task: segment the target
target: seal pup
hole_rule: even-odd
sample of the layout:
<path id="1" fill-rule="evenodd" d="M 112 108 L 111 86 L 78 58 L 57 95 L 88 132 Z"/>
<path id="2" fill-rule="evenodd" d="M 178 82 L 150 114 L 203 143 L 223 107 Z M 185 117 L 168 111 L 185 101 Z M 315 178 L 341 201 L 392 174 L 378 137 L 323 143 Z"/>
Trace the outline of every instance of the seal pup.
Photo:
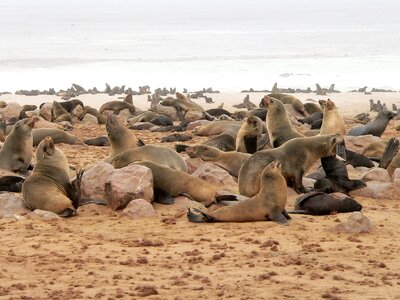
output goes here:
<path id="1" fill-rule="evenodd" d="M 164 165 L 149 161 L 137 161 L 135 164 L 143 165 L 151 169 L 153 176 L 153 183 L 156 196 L 155 201 L 166 204 L 172 204 L 173 200 L 170 198 L 182 195 L 187 195 L 193 200 L 201 203 L 207 207 L 214 203 L 224 200 L 236 200 L 235 195 L 219 195 L 216 189 L 209 183 L 196 177 L 179 170 L 170 168 Z"/>
<path id="2" fill-rule="evenodd" d="M 300 196 L 296 199 L 295 204 L 295 211 L 289 211 L 289 213 L 294 214 L 324 215 L 329 215 L 339 213 L 343 213 L 357 211 L 362 211 L 362 205 L 352 198 L 351 198 L 346 195 L 339 193 L 326 194 L 322 192 L 317 192 L 313 191 Z"/>
<path id="3" fill-rule="evenodd" d="M 4 142 L 3 146 L 0 151 L 0 168 L 3 169 L 19 173 L 26 173 L 31 162 L 32 158 L 33 148 L 33 144 L 32 129 L 37 119 L 33 118 L 31 119 L 24 119 L 17 122 L 14 126 L 10 134 L 6 138 Z"/>
<path id="4" fill-rule="evenodd" d="M 34 129 L 32 130 L 33 142 L 33 146 L 37 146 L 40 142 L 48 136 L 52 137 L 54 143 L 64 143 L 74 145 L 83 145 L 82 141 L 76 136 L 68 133 L 63 130 L 58 129 L 54 128 L 40 128 L 38 129 Z"/>
<path id="5" fill-rule="evenodd" d="M 187 172 L 187 166 L 185 162 L 181 156 L 175 151 L 169 148 L 161 146 L 153 145 L 145 145 L 139 148 L 129 149 L 124 151 L 115 156 L 110 162 L 115 168 L 122 168 L 136 161 L 142 161 L 144 160 L 154 162 L 168 167 L 174 169 L 179 170 L 183 172 Z"/>
<path id="6" fill-rule="evenodd" d="M 104 161 L 109 162 L 117 155 L 129 149 L 136 148 L 138 147 L 138 140 L 135 134 L 121 123 L 115 115 L 110 115 L 107 119 L 106 128 L 111 147 L 109 156 Z"/>
<path id="7" fill-rule="evenodd" d="M 326 175 L 324 178 L 317 180 L 314 184 L 314 188 L 319 191 L 327 193 L 340 192 L 348 193 L 350 191 L 366 187 L 366 184 L 361 180 L 353 180 L 349 179 L 347 170 L 345 164 L 334 156 L 321 157 L 321 163 Z"/>
<path id="8" fill-rule="evenodd" d="M 268 108 L 267 116 L 266 120 L 267 126 L 267 130 L 270 138 L 270 142 L 274 149 L 284 144 L 285 142 L 298 137 L 305 137 L 296 131 L 292 126 L 287 115 L 285 107 L 281 101 L 265 95 L 261 102 L 263 106 Z"/>
<path id="9" fill-rule="evenodd" d="M 303 176 L 311 167 L 315 163 L 322 157 L 335 155 L 335 148 L 338 143 L 343 143 L 343 137 L 339 135 L 321 135 L 321 136 L 297 138 L 291 139 L 278 148 L 258 151 L 245 161 L 239 172 L 238 183 L 240 195 L 251 197 L 258 193 L 260 189 L 259 181 L 259 177 L 264 167 L 274 160 L 279 160 L 282 164 L 282 174 L 285 178 L 288 186 L 293 187 L 297 193 L 303 193 L 308 191 L 303 185 L 302 180 Z"/>
<path id="10" fill-rule="evenodd" d="M 198 157 L 204 161 L 210 162 L 225 169 L 229 174 L 235 177 L 238 177 L 239 171 L 245 160 L 247 160 L 252 154 L 237 152 L 233 151 L 225 152 L 213 147 L 205 145 L 199 145 L 197 146 L 188 147 L 184 150 L 189 156 L 190 158 L 194 158 Z"/>
<path id="11" fill-rule="evenodd" d="M 79 205 L 80 199 L 80 181 L 82 173 L 78 174 L 75 183 L 72 183 L 69 176 L 69 165 L 67 159 L 61 150 L 55 147 L 54 142 L 50 136 L 41 141 L 36 151 L 36 163 L 34 168 L 32 174 L 28 176 L 22 185 L 22 193 L 24 204 L 31 210 L 39 209 L 53 212 L 63 217 L 68 217 L 76 215 L 76 210 Z"/>
<path id="12" fill-rule="evenodd" d="M 261 137 L 263 129 L 263 124 L 261 120 L 257 117 L 253 115 L 249 115 L 238 131 L 236 138 L 236 152 L 250 153 L 251 154 L 257 152 L 257 142 Z"/>
<path id="13" fill-rule="evenodd" d="M 239 202 L 216 210 L 211 212 L 203 212 L 197 209 L 195 214 L 189 208 L 187 215 L 189 221 L 198 223 L 207 222 L 240 222 L 263 221 L 271 220 L 280 224 L 287 224 L 289 218 L 286 212 L 285 208 L 287 201 L 287 188 L 285 180 L 281 173 L 281 166 L 280 162 L 276 160 L 265 166 L 259 179 L 260 190 L 257 194 L 250 198 Z"/>
<path id="14" fill-rule="evenodd" d="M 375 119 L 369 122 L 365 125 L 358 126 L 351 129 L 348 134 L 350 136 L 355 136 L 366 135 L 370 134 L 379 137 L 383 134 L 390 120 L 394 118 L 396 114 L 390 111 L 381 111 Z"/>

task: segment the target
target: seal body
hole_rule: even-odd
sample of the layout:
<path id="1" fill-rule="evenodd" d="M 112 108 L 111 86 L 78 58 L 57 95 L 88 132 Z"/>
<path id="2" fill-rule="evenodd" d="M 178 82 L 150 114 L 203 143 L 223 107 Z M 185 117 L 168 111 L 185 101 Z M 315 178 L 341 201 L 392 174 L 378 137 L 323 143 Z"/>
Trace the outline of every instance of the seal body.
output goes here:
<path id="1" fill-rule="evenodd" d="M 64 143 L 74 145 L 82 145 L 83 143 L 78 137 L 68 133 L 62 130 L 54 128 L 40 128 L 38 129 L 33 129 L 32 131 L 33 141 L 33 145 L 36 146 L 44 139 L 48 136 L 52 137 L 54 143 Z"/>
<path id="2" fill-rule="evenodd" d="M 68 162 L 63 152 L 54 146 L 54 142 L 51 137 L 48 137 L 41 141 L 37 148 L 36 155 L 37 162 L 31 175 L 27 177 L 22 186 L 22 193 L 24 202 L 27 207 L 32 210 L 39 209 L 49 211 L 65 216 L 71 216 L 75 214 L 79 203 L 79 196 L 73 189 L 68 172 L 69 168 Z"/>
<path id="3" fill-rule="evenodd" d="M 282 174 L 286 180 L 287 184 L 295 189 L 299 194 L 307 191 L 302 183 L 302 177 L 311 167 L 316 162 L 322 157 L 334 155 L 336 145 L 343 142 L 343 138 L 339 135 L 323 135 L 321 136 L 296 138 L 289 141 L 277 148 L 259 151 L 255 153 L 245 161 L 239 172 L 238 182 L 240 194 L 251 197 L 258 193 L 260 189 L 260 185 L 259 177 L 264 167 L 276 159 L 282 162 Z"/>
<path id="4" fill-rule="evenodd" d="M 303 104 L 299 99 L 292 95 L 281 93 L 272 93 L 267 95 L 267 96 L 275 99 L 277 99 L 283 103 L 284 104 L 291 104 L 295 110 L 304 116 L 308 115 L 307 114 Z"/>
<path id="5" fill-rule="evenodd" d="M 271 220 L 283 224 L 287 223 L 285 208 L 287 200 L 287 188 L 285 180 L 280 171 L 281 169 L 280 161 L 273 161 L 264 168 L 259 179 L 261 188 L 257 194 L 250 198 L 235 204 L 221 208 L 211 212 L 199 212 L 199 214 L 195 214 L 189 211 L 188 215 L 188 219 L 193 222 L 238 222 L 261 221 L 266 221 Z"/>
<path id="6" fill-rule="evenodd" d="M 320 133 L 321 135 L 326 134 L 337 134 L 346 135 L 346 130 L 344 121 L 342 117 L 339 113 L 334 102 L 329 99 L 328 99 L 324 108 L 324 111 L 322 120 L 322 124 L 320 129 Z"/>
<path id="7" fill-rule="evenodd" d="M 367 123 L 367 124 L 352 128 L 347 135 L 354 136 L 366 135 L 370 134 L 379 137 L 383 134 L 390 120 L 394 118 L 396 114 L 390 111 L 381 111 L 375 119 Z"/>
<path id="8" fill-rule="evenodd" d="M 253 115 L 249 115 L 245 121 L 240 128 L 236 137 L 236 151 L 246 153 L 253 153 L 257 151 L 257 140 L 261 138 L 261 136 L 263 129 L 263 124 L 261 120 L 257 117 Z"/>

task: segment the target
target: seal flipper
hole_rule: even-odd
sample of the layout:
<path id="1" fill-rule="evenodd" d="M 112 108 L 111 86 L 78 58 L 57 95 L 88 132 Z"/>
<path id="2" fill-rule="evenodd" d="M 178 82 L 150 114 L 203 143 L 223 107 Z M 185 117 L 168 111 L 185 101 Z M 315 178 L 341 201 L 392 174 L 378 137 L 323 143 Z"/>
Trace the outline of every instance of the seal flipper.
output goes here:
<path id="1" fill-rule="evenodd" d="M 215 219 L 198 209 L 192 209 L 196 212 L 191 212 L 193 211 L 189 208 L 188 207 L 187 217 L 189 221 L 196 223 L 215 222 Z"/>
<path id="2" fill-rule="evenodd" d="M 0 178 L 0 191 L 4 191 L 15 192 L 20 193 L 22 188 L 22 183 L 24 182 L 24 178 L 17 176 L 4 176 Z"/>
<path id="3" fill-rule="evenodd" d="M 382 168 L 386 169 L 389 165 L 393 158 L 397 153 L 399 150 L 399 140 L 395 138 L 390 138 L 380 161 L 379 167 Z"/>
<path id="4" fill-rule="evenodd" d="M 138 138 L 136 143 L 138 147 L 146 146 L 145 145 L 145 144 L 143 140 L 139 138 Z"/>
<path id="5" fill-rule="evenodd" d="M 288 225 L 289 223 L 287 219 L 284 215 L 283 213 L 279 213 L 275 214 L 271 214 L 267 216 L 268 218 L 269 219 L 279 224 L 284 225 Z"/>
<path id="6" fill-rule="evenodd" d="M 170 195 L 163 191 L 159 189 L 155 188 L 154 191 L 154 202 L 166 205 L 171 205 L 175 203 L 175 199 Z"/>
<path id="7" fill-rule="evenodd" d="M 92 198 L 81 198 L 79 203 L 79 207 L 90 204 L 101 205 L 107 206 L 107 201 L 103 200 L 104 199 Z"/>
<path id="8" fill-rule="evenodd" d="M 66 209 L 57 215 L 59 215 L 59 216 L 64 218 L 71 217 L 77 215 L 77 214 L 76 210 L 70 209 L 72 208 L 68 208 Z"/>
<path id="9" fill-rule="evenodd" d="M 285 208 L 282 212 L 282 213 L 287 220 L 291 220 L 292 219 L 286 210 Z"/>
<path id="10" fill-rule="evenodd" d="M 253 154 L 254 153 L 257 151 L 257 136 L 247 135 L 243 137 L 245 145 L 246 151 L 247 149 L 247 153 Z"/>
<path id="11" fill-rule="evenodd" d="M 187 147 L 188 149 L 189 145 L 181 144 L 176 144 L 175 147 L 176 152 L 180 153 L 185 151 L 186 149 Z"/>
<path id="12" fill-rule="evenodd" d="M 81 192 L 81 186 L 82 178 L 84 171 L 85 170 L 80 170 L 76 172 L 76 179 L 73 181 L 65 188 L 67 193 L 68 198 L 71 199 L 73 207 L 76 209 L 80 206 Z"/>
<path id="13" fill-rule="evenodd" d="M 336 147 L 336 154 L 345 160 L 346 160 L 346 150 L 344 142 L 340 144 L 337 144 Z"/>

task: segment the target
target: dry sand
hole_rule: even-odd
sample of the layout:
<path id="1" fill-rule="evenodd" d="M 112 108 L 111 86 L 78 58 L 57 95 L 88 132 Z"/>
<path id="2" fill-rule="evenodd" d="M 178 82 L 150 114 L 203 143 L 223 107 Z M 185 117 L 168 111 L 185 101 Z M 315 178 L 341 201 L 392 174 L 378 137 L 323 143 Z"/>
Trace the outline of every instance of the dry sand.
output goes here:
<path id="1" fill-rule="evenodd" d="M 0 247 L 0 299 L 137 299 L 145 296 L 149 299 L 343 299 L 400 299 L 400 202 L 391 199 L 377 200 L 359 197 L 364 213 L 375 226 L 373 233 L 356 235 L 332 233 L 328 230 L 348 218 L 349 214 L 321 216 L 292 215 L 293 219 L 289 226 L 281 226 L 271 222 L 196 224 L 187 222 L 186 216 L 179 217 L 168 206 L 154 205 L 161 218 L 131 220 L 105 207 L 90 205 L 80 208 L 77 217 L 53 221 L 0 219 L 1 238 Z M 82 146 L 60 145 L 70 163 L 80 168 L 104 158 L 108 155 L 108 148 Z M 361 96 L 358 102 L 347 103 L 348 94 L 330 95 L 344 111 L 353 106 L 353 114 L 368 110 L 370 97 Z M 94 137 L 105 132 L 104 126 L 77 125 L 72 133 L 82 137 Z M 220 95 L 212 94 L 217 99 L 224 99 L 225 103 L 238 103 L 244 98 L 244 94 Z M 147 143 L 159 143 L 162 133 L 137 132 Z M 384 95 L 389 98 L 371 97 L 391 104 L 390 99 L 399 104 L 399 94 Z M 29 99 L 37 98 L 3 95 L 0 99 L 27 99 L 26 103 L 33 103 Z M 383 138 L 399 135 L 393 128 L 391 123 Z M 96 100 L 109 98 L 98 94 L 92 105 L 98 107 L 102 104 Z M 200 142 L 206 138 L 196 137 L 191 143 Z M 260 96 L 251 94 L 251 100 L 255 102 Z M 289 200 L 289 209 L 293 204 L 293 196 Z M 359 106 L 365 102 L 366 110 Z"/>

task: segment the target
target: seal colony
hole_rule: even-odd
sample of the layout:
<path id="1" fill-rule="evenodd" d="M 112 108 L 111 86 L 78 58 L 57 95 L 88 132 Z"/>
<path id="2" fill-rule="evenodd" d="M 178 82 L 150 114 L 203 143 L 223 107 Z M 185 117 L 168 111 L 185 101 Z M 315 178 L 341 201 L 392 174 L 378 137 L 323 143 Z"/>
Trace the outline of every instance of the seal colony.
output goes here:
<path id="1" fill-rule="evenodd" d="M 22 195 L 26 206 L 31 209 L 41 209 L 51 211 L 64 217 L 75 216 L 81 203 L 81 182 L 85 183 L 85 177 L 80 173 L 73 178 L 66 156 L 54 143 L 91 147 L 102 146 L 109 155 L 97 159 L 118 170 L 133 166 L 140 166 L 150 170 L 154 201 L 163 204 L 173 205 L 177 196 L 184 195 L 201 204 L 203 208 L 190 209 L 186 215 L 191 222 L 237 222 L 271 220 L 284 225 L 291 219 L 286 210 L 288 202 L 288 189 L 292 188 L 300 195 L 292 212 L 319 215 L 360 210 L 361 206 L 348 194 L 369 187 L 363 179 L 355 178 L 348 171 L 346 164 L 374 169 L 376 160 L 381 161 L 381 168 L 387 168 L 391 177 L 399 166 L 398 142 L 387 142 L 383 140 L 376 147 L 379 151 L 363 152 L 367 147 L 359 151 L 345 149 L 347 160 L 337 159 L 338 150 L 345 145 L 347 123 L 332 100 L 303 104 L 298 98 L 282 93 L 274 93 L 263 96 L 258 109 L 247 95 L 243 107 L 248 110 L 233 112 L 220 108 L 206 110 L 187 94 L 176 93 L 163 99 L 158 93 L 150 97 L 151 109 L 146 112 L 137 107 L 131 93 L 121 100 L 108 101 L 98 111 L 78 99 L 42 104 L 39 109 L 34 106 L 23 106 L 17 117 L 28 117 L 16 122 L 10 119 L 4 120 L 3 125 L 11 129 L 9 135 L 4 129 L 5 141 L 0 153 L 0 168 L 8 172 L 17 172 L 22 175 L 0 178 L 0 186 L 5 190 L 15 184 L 22 186 Z M 365 133 L 381 136 L 396 114 L 382 110 L 375 119 L 357 131 L 357 135 Z M 45 128 L 56 122 L 67 128 L 73 128 L 85 120 L 100 124 L 101 132 L 94 136 L 79 137 L 58 128 Z M 235 186 L 229 192 L 209 174 L 200 173 L 201 167 L 208 165 L 217 168 L 214 172 L 224 172 Z M 140 138 L 140 127 L 154 133 L 162 144 L 149 139 L 145 141 Z M 171 141 L 193 139 L 197 141 L 187 145 L 175 144 L 177 152 L 170 145 Z M 312 185 L 304 183 L 309 173 L 318 171 L 319 166 L 320 170 Z M 45 127 L 32 129 L 41 117 L 49 121 Z M 34 146 L 37 146 L 33 170 L 30 165 Z M 318 129 L 309 134 L 311 127 L 317 120 L 320 124 Z M 220 201 L 234 201 L 230 205 L 220 207 L 226 203 Z M 236 187 L 240 195 L 231 194 Z M 93 166 L 84 166 L 89 173 Z M 371 153 L 369 158 L 361 153 Z M 338 196 L 342 192 L 346 197 Z"/>

